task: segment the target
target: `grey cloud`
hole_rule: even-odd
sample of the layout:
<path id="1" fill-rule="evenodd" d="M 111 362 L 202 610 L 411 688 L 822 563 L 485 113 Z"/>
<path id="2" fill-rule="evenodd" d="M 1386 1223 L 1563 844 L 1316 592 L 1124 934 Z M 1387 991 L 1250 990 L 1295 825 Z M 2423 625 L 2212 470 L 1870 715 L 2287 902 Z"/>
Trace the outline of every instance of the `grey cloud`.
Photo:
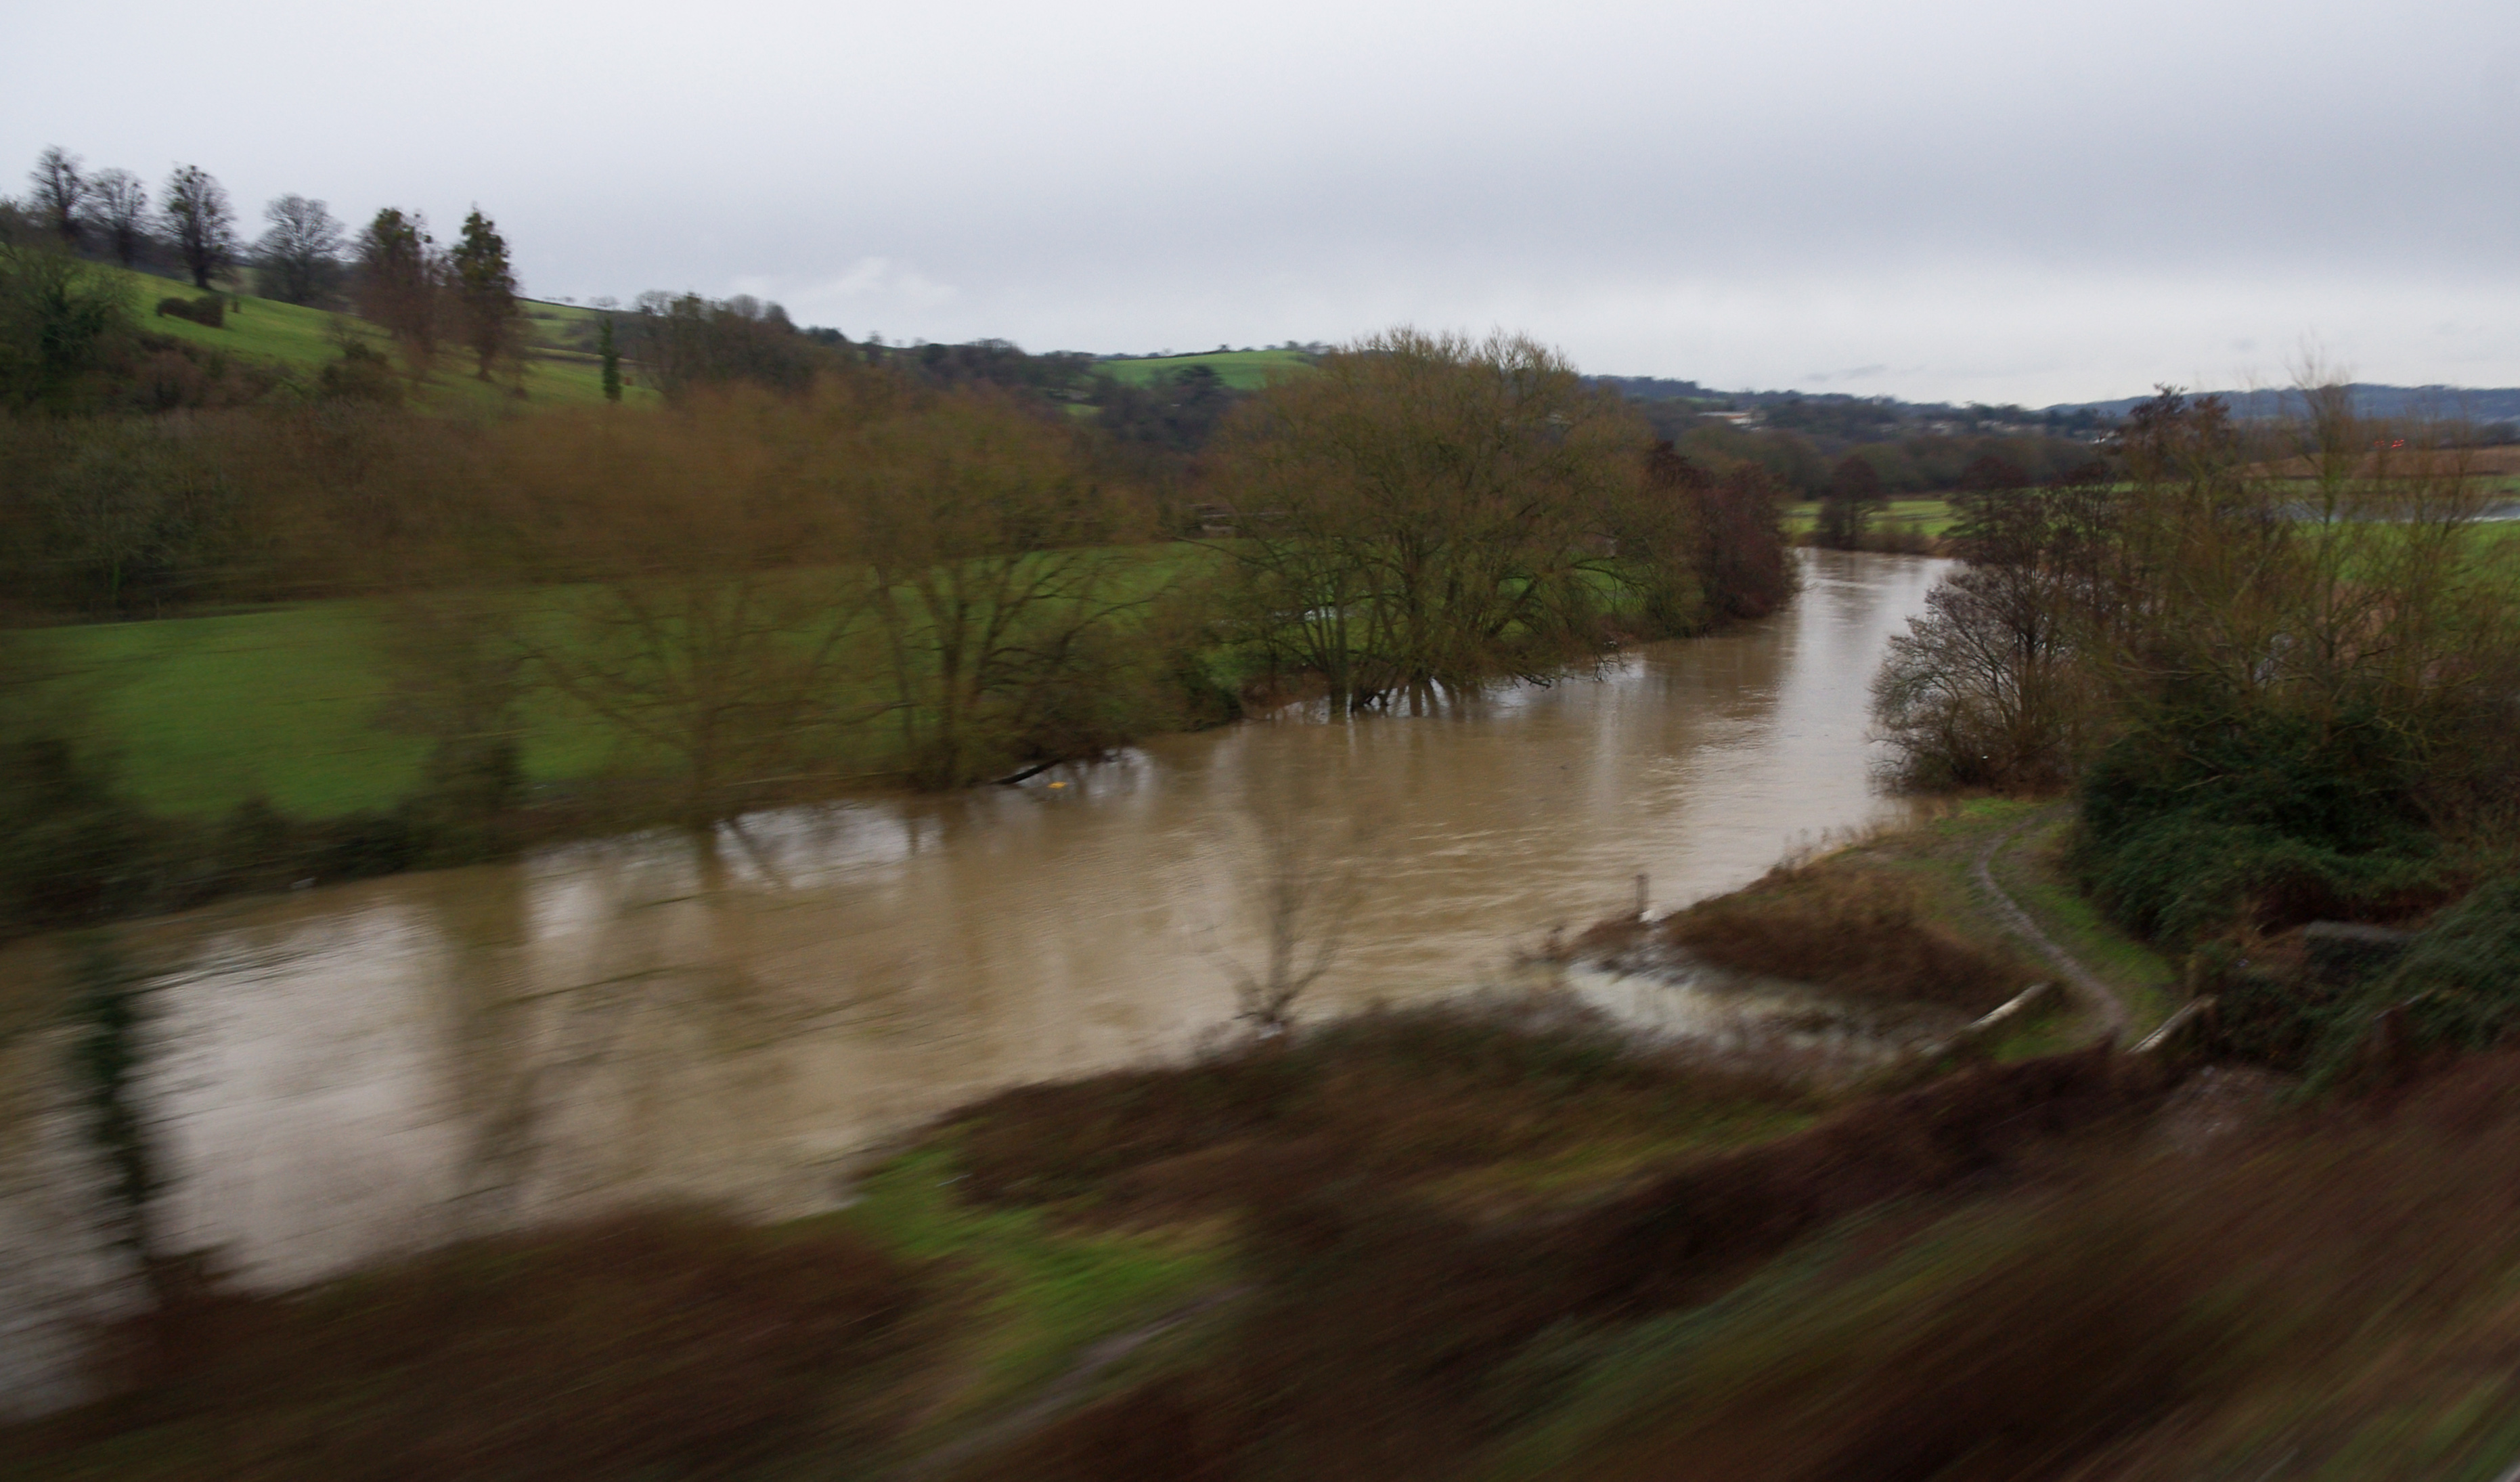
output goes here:
<path id="1" fill-rule="evenodd" d="M 402 202 L 450 224 L 477 199 L 518 242 L 530 289 L 580 297 L 659 288 L 778 292 L 804 317 L 909 338 L 1001 335 L 1037 346 L 1122 348 L 1345 337 L 1391 321 L 1528 328 L 1598 369 L 1778 385 L 1814 366 L 1887 366 L 1864 389 L 2026 401 L 2118 394 L 2163 380 L 2226 379 L 2251 351 L 2318 335 L 2369 379 L 2520 383 L 2520 11 L 2503 3 L 2127 5 L 2070 10 L 1993 3 L 1692 5 L 944 6 L 451 4 L 420 25 L 392 13 L 241 2 L 206 35 L 182 11 L 144 0 L 102 18 L 65 6 L 16 20 L 0 72 L 0 157 L 57 142 L 155 177 L 175 157 L 207 164 L 248 203 L 293 189 L 352 213 Z"/>

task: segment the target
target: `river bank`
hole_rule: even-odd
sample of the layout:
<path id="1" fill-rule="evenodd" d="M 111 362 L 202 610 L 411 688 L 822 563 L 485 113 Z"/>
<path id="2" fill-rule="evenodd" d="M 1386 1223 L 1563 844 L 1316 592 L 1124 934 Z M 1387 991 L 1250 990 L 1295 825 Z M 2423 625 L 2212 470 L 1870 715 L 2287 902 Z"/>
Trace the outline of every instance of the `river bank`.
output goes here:
<path id="1" fill-rule="evenodd" d="M 2487 1478 L 2520 1448 L 2511 1376 L 2486 1357 L 2520 1334 L 2507 1305 L 2477 1300 L 2520 1271 L 2507 1181 L 2473 1177 L 2520 1142 L 2520 1062 L 2474 1061 L 2357 1118 L 2286 1110 L 2228 1072 L 2072 1047 L 2168 1008 L 2167 966 L 2073 898 L 2053 858 L 2062 809 L 1985 799 L 1819 855 L 1664 919 L 1741 920 L 1888 876 L 1910 881 L 1926 907 L 1907 926 L 2018 971 L 2040 966 L 2020 927 L 2071 952 L 2126 1013 L 2066 998 L 2020 1032 L 1898 1091 L 1830 1077 L 1785 1039 L 1746 1055 L 1619 1026 L 1560 980 L 1431 1007 L 1314 1018 L 1288 1038 L 1223 1042 L 1193 1062 L 1019 1087 L 956 1107 L 861 1172 L 843 1208 L 763 1229 L 702 1213 L 623 1216 L 460 1243 L 289 1294 L 230 1297 L 126 1337 L 162 1345 L 121 1399 L 10 1434 L 34 1476 L 633 1475 L 1134 1479 L 1310 1474 L 1644 1477 L 1689 1461 L 1739 1478 L 1987 1477 L 2245 1474 Z"/>

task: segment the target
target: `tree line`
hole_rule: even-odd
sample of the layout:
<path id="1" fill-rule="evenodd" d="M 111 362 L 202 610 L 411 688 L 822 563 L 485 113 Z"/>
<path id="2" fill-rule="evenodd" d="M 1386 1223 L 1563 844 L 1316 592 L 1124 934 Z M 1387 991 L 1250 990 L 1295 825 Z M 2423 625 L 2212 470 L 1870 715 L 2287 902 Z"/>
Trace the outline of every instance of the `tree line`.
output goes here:
<path id="1" fill-rule="evenodd" d="M 476 857 L 543 831 L 666 821 L 701 830 L 764 804 L 876 783 L 956 787 L 1311 695 L 1346 711 L 1437 703 L 1506 679 L 1580 671 L 1622 645 L 1773 608 L 1790 587 L 1771 484 L 1751 469 L 1716 473 L 1656 440 L 1630 407 L 1529 339 L 1388 333 L 1326 354 L 1316 372 L 1201 409 L 1216 421 L 1196 455 L 1157 469 L 1012 352 L 817 344 L 762 306 L 666 300 L 621 314 L 626 337 L 675 371 L 659 403 L 457 416 L 372 400 L 284 398 L 168 415 L 18 410 L 0 437 L 0 573 L 13 638 L 0 655 L 13 694 L 0 810 L 45 846 L 22 863 L 49 883 L 9 909 L 19 921 L 61 920 L 273 876 L 275 849 L 304 877 Z M 76 723 L 77 685 L 45 671 L 44 625 L 324 600 L 370 629 L 394 696 L 379 721 L 427 741 L 423 786 L 389 817 L 322 821 L 254 816 L 191 834 L 117 804 L 112 760 Z M 555 731 L 603 739 L 594 776 L 538 773 L 533 747 Z M 1214 396 L 1195 377 L 1173 402 Z M 1183 500 L 1208 513 L 1186 534 Z M 691 337 L 650 351 L 646 335 Z"/>
<path id="2" fill-rule="evenodd" d="M 2520 851 L 2520 618 L 2506 544 L 2479 521 L 2493 493 L 2458 448 L 2407 440 L 2355 416 L 2343 386 L 2312 385 L 2299 423 L 2240 426 L 2222 400 L 2166 390 L 2129 415 L 2111 459 L 2035 484 L 2016 469 L 1988 469 L 1960 495 L 1953 541 L 1964 564 L 1929 594 L 1928 609 L 1893 647 L 1872 697 L 1901 781 L 1921 787 L 2073 792 L 2079 813 L 2072 859 L 2098 902 L 2136 931 L 2189 957 L 2202 986 L 2222 991 L 2233 1034 L 2310 1056 L 2331 1004 L 2299 980 L 2272 989 L 2238 966 L 2283 959 L 2280 934 L 2316 918 L 2393 921 L 2415 918 L 2508 871 Z M 2515 1006 L 2454 995 L 2425 999 L 2414 1013 L 2420 1038 L 2498 1034 Z"/>

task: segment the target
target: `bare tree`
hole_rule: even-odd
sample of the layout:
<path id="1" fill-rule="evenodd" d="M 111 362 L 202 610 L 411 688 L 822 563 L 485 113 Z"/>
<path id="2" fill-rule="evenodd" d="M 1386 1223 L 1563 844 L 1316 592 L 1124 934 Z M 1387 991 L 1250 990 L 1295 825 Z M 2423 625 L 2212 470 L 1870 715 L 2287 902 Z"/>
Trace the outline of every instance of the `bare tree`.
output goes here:
<path id="1" fill-rule="evenodd" d="M 343 228 L 331 214 L 325 202 L 289 194 L 269 202 L 263 212 L 270 225 L 255 247 L 258 285 L 265 295 L 294 304 L 313 304 L 329 295 L 339 274 Z"/>
<path id="2" fill-rule="evenodd" d="M 922 786 L 957 786 L 1010 764 L 1094 749 L 1121 739 L 1071 702 L 1115 696 L 1125 688 L 1110 682 L 1110 641 L 1126 617 L 1151 601 L 1123 580 L 1134 512 L 1085 472 L 1067 431 L 998 396 L 913 393 L 876 410 L 834 458 L 852 509 L 856 549 L 866 565 L 906 765 Z"/>
<path id="3" fill-rule="evenodd" d="M 149 218 L 147 191 L 140 179 L 128 171 L 116 168 L 102 170 L 90 179 L 90 216 L 102 233 L 122 267 L 135 267 L 141 249 L 148 240 Z"/>
<path id="4" fill-rule="evenodd" d="M 503 642 L 522 662 L 519 681 L 558 695 L 627 741 L 618 765 L 630 776 L 670 779 L 670 811 L 685 826 L 700 831 L 782 789 L 832 776 L 844 760 L 843 735 L 878 711 L 852 699 L 866 592 L 835 539 L 840 529 L 831 484 L 799 473 L 813 433 L 798 409 L 759 397 L 702 398 L 650 419 L 558 415 L 502 430 L 490 484 L 503 492 L 481 512 L 485 523 L 507 513 L 537 575 L 553 582 L 535 602 L 482 610 L 505 623 Z"/>
<path id="5" fill-rule="evenodd" d="M 75 250 L 81 246 L 82 220 L 92 186 L 80 169 L 81 158 L 59 146 L 45 148 L 28 177 L 33 187 L 29 200 L 38 218 L 58 235 L 65 249 Z"/>
<path id="6" fill-rule="evenodd" d="M 180 165 L 170 174 L 164 193 L 162 212 L 169 232 L 197 289 L 208 292 L 212 275 L 235 261 L 238 249 L 233 210 L 224 187 L 197 165 Z"/>
<path id="7" fill-rule="evenodd" d="M 1361 844 L 1372 832 L 1353 808 L 1322 808 L 1297 778 L 1286 778 L 1257 794 L 1244 811 L 1251 837 L 1237 881 L 1248 921 L 1259 938 L 1257 961 L 1225 960 L 1224 967 L 1237 995 L 1237 1017 L 1264 1038 L 1275 1038 L 1290 1026 L 1296 1002 L 1334 966 L 1367 890 L 1367 854 Z"/>
<path id="8" fill-rule="evenodd" d="M 1236 536 L 1221 547 L 1238 581 L 1240 620 L 1268 658 L 1320 676 L 1342 710 L 1470 688 L 1507 676 L 1541 677 L 1597 654 L 1611 641 L 1608 620 L 1620 606 L 1696 606 L 1671 588 L 1693 587 L 1690 542 L 1658 533 L 1642 490 L 1645 427 L 1616 395 L 1589 385 L 1559 354 L 1523 337 L 1432 336 L 1404 328 L 1325 356 L 1314 374 L 1274 385 L 1237 412 L 1219 448 L 1220 486 L 1231 504 Z"/>

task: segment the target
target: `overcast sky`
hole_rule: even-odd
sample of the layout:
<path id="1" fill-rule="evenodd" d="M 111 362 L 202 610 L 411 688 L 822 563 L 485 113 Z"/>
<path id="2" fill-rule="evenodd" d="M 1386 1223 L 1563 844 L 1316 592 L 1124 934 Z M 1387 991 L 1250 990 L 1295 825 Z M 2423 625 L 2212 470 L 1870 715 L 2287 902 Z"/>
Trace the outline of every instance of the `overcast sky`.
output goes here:
<path id="1" fill-rule="evenodd" d="M 1121 352 L 1342 338 L 1391 324 L 1529 331 L 1594 371 L 1935 399 L 2046 402 L 2283 377 L 2307 345 L 2367 381 L 2520 385 L 2520 5 L 2511 0 L 2132 0 L 2122 3 L 1399 4 L 665 4 L 541 1 L 78 6 L 0 0 L 0 160 L 21 171 L 50 143 L 158 181 L 179 160 L 216 173 L 256 231 L 260 202 L 285 191 L 322 198 L 354 222 L 386 203 L 426 210 L 442 239 L 474 202 L 498 221 L 537 297 L 750 292 L 850 334 Z"/>

